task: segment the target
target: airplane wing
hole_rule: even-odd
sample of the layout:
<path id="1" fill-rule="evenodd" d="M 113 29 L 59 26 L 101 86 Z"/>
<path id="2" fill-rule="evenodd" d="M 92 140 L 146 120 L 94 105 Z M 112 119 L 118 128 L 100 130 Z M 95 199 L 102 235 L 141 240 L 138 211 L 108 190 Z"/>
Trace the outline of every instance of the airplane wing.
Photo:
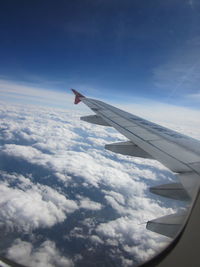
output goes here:
<path id="1" fill-rule="evenodd" d="M 192 138 L 156 124 L 124 111 L 98 100 L 85 97 L 74 89 L 71 89 L 75 95 L 75 105 L 82 101 L 96 114 L 82 117 L 81 120 L 91 123 L 112 127 L 129 139 L 125 142 L 119 142 L 106 145 L 105 149 L 125 155 L 153 159 L 159 161 L 177 175 L 179 182 L 161 185 L 149 188 L 152 193 L 165 197 L 189 202 L 189 207 L 187 212 L 168 215 L 147 222 L 146 228 L 157 233 L 173 238 L 173 240 L 167 248 L 142 266 L 170 266 L 170 264 L 174 266 L 200 266 L 199 250 L 200 240 L 200 233 L 199 229 L 200 221 L 200 196 L 199 192 L 200 184 L 200 141 L 196 140 Z"/>

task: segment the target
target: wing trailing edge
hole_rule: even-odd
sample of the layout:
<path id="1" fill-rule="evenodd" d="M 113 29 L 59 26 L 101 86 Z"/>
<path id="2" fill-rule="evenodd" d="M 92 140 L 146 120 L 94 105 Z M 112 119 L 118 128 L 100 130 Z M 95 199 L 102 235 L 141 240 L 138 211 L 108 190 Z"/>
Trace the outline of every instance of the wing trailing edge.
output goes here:
<path id="1" fill-rule="evenodd" d="M 149 188 L 150 192 L 158 195 L 164 197 L 176 200 L 186 201 L 190 201 L 191 199 L 191 198 L 181 183 L 171 183 L 169 184 L 165 184 L 152 187 Z"/>
<path id="2" fill-rule="evenodd" d="M 182 226 L 184 221 L 186 218 L 186 214 L 169 214 L 171 215 L 164 216 L 147 222 L 147 224 L 146 228 L 149 230 L 171 238 L 174 238 L 180 230 Z"/>
<path id="3" fill-rule="evenodd" d="M 81 120 L 94 124 L 105 126 L 110 126 L 103 118 L 97 115 L 87 115 L 89 116 L 84 116 L 80 118 Z"/>
<path id="4" fill-rule="evenodd" d="M 126 155 L 143 158 L 153 159 L 153 157 L 149 154 L 133 143 L 134 142 L 128 141 L 124 141 L 126 142 L 119 142 L 105 145 L 105 149 L 111 151 L 115 153 L 120 153 L 118 154 Z"/>

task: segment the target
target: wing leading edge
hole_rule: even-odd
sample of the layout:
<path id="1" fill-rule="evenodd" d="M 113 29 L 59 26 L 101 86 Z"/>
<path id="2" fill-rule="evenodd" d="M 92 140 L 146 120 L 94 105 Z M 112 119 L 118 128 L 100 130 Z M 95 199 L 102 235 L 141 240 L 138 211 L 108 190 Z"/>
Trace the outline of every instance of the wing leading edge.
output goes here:
<path id="1" fill-rule="evenodd" d="M 147 229 L 174 238 L 173 244 L 179 240 L 178 244 L 173 247 L 173 253 L 169 253 L 172 244 L 167 249 L 167 253 L 163 255 L 162 253 L 158 255 L 147 264 L 166 266 L 165 263 L 168 259 L 168 264 L 177 262 L 177 257 L 183 258 L 183 250 L 192 249 L 185 239 L 191 243 L 196 241 L 200 245 L 200 234 L 192 235 L 194 240 L 190 240 L 190 235 L 185 235 L 191 230 L 194 234 L 194 229 L 189 229 L 190 221 L 196 220 L 200 223 L 199 217 L 194 212 L 196 205 L 200 205 L 199 191 L 200 185 L 200 141 L 194 139 L 151 122 L 107 104 L 101 101 L 85 97 L 77 91 L 72 89 L 75 95 L 75 105 L 81 101 L 89 107 L 97 115 L 92 115 L 81 118 L 82 120 L 100 125 L 113 127 L 122 134 L 127 137 L 128 141 L 106 145 L 105 148 L 117 153 L 139 157 L 154 159 L 160 162 L 176 174 L 180 183 L 165 184 L 150 188 L 150 191 L 155 194 L 173 199 L 188 201 L 190 203 L 188 211 L 183 214 L 173 214 L 152 220 L 147 223 Z M 198 251 L 196 255 L 193 260 L 197 261 Z M 181 263 L 187 264 L 187 259 Z M 185 244 L 182 246 L 179 244 Z"/>

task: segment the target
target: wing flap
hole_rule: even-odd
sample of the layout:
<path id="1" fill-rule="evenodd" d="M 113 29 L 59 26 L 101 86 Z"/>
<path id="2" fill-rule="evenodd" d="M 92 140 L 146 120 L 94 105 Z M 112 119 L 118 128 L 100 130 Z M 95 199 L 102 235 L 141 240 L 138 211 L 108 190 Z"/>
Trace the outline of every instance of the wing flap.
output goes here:
<path id="1" fill-rule="evenodd" d="M 122 134 L 125 136 L 135 144 L 139 146 L 142 149 L 149 154 L 155 159 L 159 161 L 164 165 L 173 171 L 178 173 L 181 172 L 187 172 L 191 171 L 191 168 L 179 160 L 179 159 L 172 156 L 157 148 L 145 140 L 135 135 L 127 129 L 113 121 L 110 120 L 106 118 L 106 121 L 117 130 Z"/>
<path id="2" fill-rule="evenodd" d="M 188 201 L 192 199 L 190 197 L 189 195 L 181 183 L 171 183 L 169 184 L 165 184 L 153 187 L 150 187 L 150 192 L 158 195 L 172 199 L 184 201 Z"/>
<path id="3" fill-rule="evenodd" d="M 110 126 L 103 118 L 97 115 L 90 115 L 88 116 L 84 116 L 80 118 L 81 120 L 94 124 L 105 126 Z"/>
<path id="4" fill-rule="evenodd" d="M 175 237 L 180 230 L 186 218 L 186 214 L 169 214 L 171 215 L 164 216 L 147 222 L 146 228 L 151 231 L 155 232 L 159 234 L 164 235 L 171 238 Z"/>
<path id="5" fill-rule="evenodd" d="M 119 153 L 119 154 L 132 156 L 136 157 L 140 157 L 145 158 L 152 159 L 152 156 L 150 155 L 146 152 L 136 145 L 129 141 L 125 142 L 119 142 L 111 144 L 109 144 L 105 145 L 105 149 L 109 150 L 115 153 Z"/>

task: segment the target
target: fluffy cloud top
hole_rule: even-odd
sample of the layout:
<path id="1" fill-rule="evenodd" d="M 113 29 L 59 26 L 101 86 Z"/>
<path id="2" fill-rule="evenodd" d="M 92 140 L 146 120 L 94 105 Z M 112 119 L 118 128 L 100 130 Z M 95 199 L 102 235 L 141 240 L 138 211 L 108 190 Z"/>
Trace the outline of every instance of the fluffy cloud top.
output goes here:
<path id="1" fill-rule="evenodd" d="M 1 135 L 0 170 L 0 197 L 0 228 L 7 228 L 7 234 L 11 236 L 13 229 L 18 231 L 18 240 L 13 236 L 13 243 L 7 247 L 7 256 L 26 265 L 28 261 L 32 267 L 36 262 L 41 261 L 41 266 L 59 265 L 57 266 L 73 266 L 76 262 L 64 257 L 55 244 L 61 244 L 73 254 L 83 254 L 88 251 L 86 258 L 91 257 L 91 261 L 99 251 L 106 251 L 106 257 L 115 260 L 116 264 L 127 266 L 141 262 L 151 256 L 168 243 L 168 239 L 146 230 L 144 222 L 169 213 L 175 212 L 181 204 L 176 202 L 159 198 L 148 191 L 149 186 L 170 182 L 175 179 L 172 173 L 156 161 L 145 159 L 140 159 L 117 155 L 103 149 L 104 144 L 124 140 L 124 137 L 112 129 L 88 124 L 79 120 L 80 114 L 73 114 L 69 111 L 46 108 L 27 107 L 19 105 L 2 105 L 0 109 L 1 123 L 0 129 Z M 32 241 L 31 236 L 23 242 L 23 232 L 33 231 L 34 239 L 42 238 L 42 242 L 37 249 Z M 79 257 L 82 264 L 86 263 L 86 259 Z M 57 233 L 50 234 L 51 229 Z M 79 239 L 85 240 L 83 245 Z M 79 246 L 74 246 L 78 241 Z M 60 256 L 60 262 L 56 255 Z"/>
<path id="2" fill-rule="evenodd" d="M 73 261 L 72 260 L 61 255 L 56 247 L 54 242 L 48 240 L 42 243 L 38 248 L 34 248 L 32 244 L 29 242 L 23 241 L 20 239 L 16 239 L 11 247 L 10 246 L 7 252 L 7 257 L 27 266 L 50 267 L 58 266 L 63 267 L 73 267 L 74 265 Z"/>
<path id="3" fill-rule="evenodd" d="M 63 222 L 66 218 L 67 213 L 70 213 L 78 209 L 76 202 L 68 199 L 50 187 L 38 184 L 34 185 L 26 178 L 22 176 L 20 178 L 21 188 L 14 188 L 10 186 L 11 182 L 18 180 L 17 175 L 13 175 L 11 176 L 1 172 L 1 174 L 6 181 L 7 177 L 10 181 L 10 185 L 8 182 L 0 183 L 0 196 L 1 194 L 0 205 L 1 209 L 0 210 L 1 224 L 4 224 L 11 229 L 16 228 L 20 229 L 21 228 L 26 231 L 40 227 L 50 227 L 59 222 Z"/>
<path id="4" fill-rule="evenodd" d="M 87 197 L 85 198 L 81 197 L 80 200 L 80 208 L 82 208 L 90 210 L 99 210 L 103 207 L 102 206 L 101 204 L 94 201 L 92 201 L 88 198 Z"/>

